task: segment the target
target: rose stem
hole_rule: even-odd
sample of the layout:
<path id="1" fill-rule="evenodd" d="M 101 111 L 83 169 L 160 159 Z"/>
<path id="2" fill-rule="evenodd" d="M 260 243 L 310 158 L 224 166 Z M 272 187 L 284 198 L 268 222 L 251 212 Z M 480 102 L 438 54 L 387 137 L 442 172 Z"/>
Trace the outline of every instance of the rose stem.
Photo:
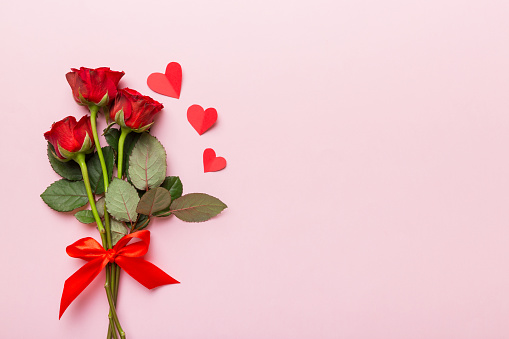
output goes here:
<path id="1" fill-rule="evenodd" d="M 110 322 L 108 328 L 107 339 L 111 339 L 113 337 L 114 339 L 118 339 L 117 330 L 116 332 L 115 325 L 113 319 L 113 318 L 110 314 L 109 317 Z"/>
<path id="2" fill-rule="evenodd" d="M 114 287 L 113 285 L 113 289 L 114 297 L 115 305 L 116 305 L 118 294 L 119 283 L 120 273 L 120 268 L 116 267 L 118 268 L 114 271 L 115 276 L 113 278 L 115 285 Z"/>
<path id="3" fill-rule="evenodd" d="M 112 311 L 113 319 L 116 326 L 119 332 L 121 339 L 125 339 L 125 333 L 122 328 L 119 321 L 115 310 L 114 303 L 110 288 L 108 279 L 107 278 L 105 285 L 104 285 L 106 292 L 109 304 Z M 108 275 L 108 270 L 107 273 Z"/>
<path id="4" fill-rule="evenodd" d="M 109 185 L 109 181 L 107 169 L 99 139 L 97 131 L 97 125 L 96 121 L 97 119 L 97 115 L 99 107 L 95 105 L 90 105 L 89 109 L 91 113 L 91 123 L 93 136 L 100 162 L 103 175 L 104 187 L 106 193 Z M 109 215 L 107 212 L 106 204 L 104 210 L 105 224 L 107 243 L 107 247 L 108 249 L 112 248 L 111 234 L 110 225 Z"/>
<path id="5" fill-rule="evenodd" d="M 100 234 L 103 245 L 103 247 L 107 248 L 107 240 L 105 236 L 105 230 L 102 223 L 96 208 L 94 196 L 91 189 L 88 171 L 85 159 L 85 154 L 79 152 L 74 159 L 80 166 L 86 189 L 88 198 L 92 211 L 95 220 Z M 107 268 L 106 271 L 106 282 L 105 287 L 109 287 L 108 283 L 111 279 L 110 272 Z M 116 316 L 116 312 L 113 303 L 110 303 L 110 314 L 113 314 L 114 318 Z"/>
<path id="6" fill-rule="evenodd" d="M 97 105 L 90 105 L 89 108 L 91 115 L 91 124 L 93 136 L 100 162 L 103 175 L 104 189 L 106 193 L 109 186 L 109 178 L 105 161 L 97 131 L 97 115 L 99 108 Z M 108 249 L 112 248 L 111 234 L 109 213 L 107 211 L 107 207 L 105 203 L 104 208 L 104 213 L 107 247 Z M 106 268 L 107 271 L 114 271 L 115 264 L 109 264 Z M 114 274 L 109 277 L 112 286 L 114 285 L 113 278 Z M 111 311 L 109 316 L 111 322 Z"/>
<path id="7" fill-rule="evenodd" d="M 97 224 L 98 229 L 100 233 L 103 244 L 103 247 L 107 248 L 107 241 L 105 235 L 105 230 L 96 208 L 94 196 L 91 189 L 87 166 L 85 160 L 85 154 L 79 152 L 74 159 L 80 166 L 85 185 L 86 190 L 88 198 L 92 211 L 95 220 Z"/>
<path id="8" fill-rule="evenodd" d="M 108 328 L 107 337 L 107 339 L 112 339 L 113 336 L 116 335 L 116 331 L 111 328 L 114 327 L 113 322 L 113 321 L 112 317 L 109 317 L 109 321 L 110 321 Z M 114 338 L 117 339 L 118 339 L 118 337 Z"/>
<path id="9" fill-rule="evenodd" d="M 125 128 L 121 128 L 121 134 L 119 138 L 118 145 L 118 154 L 117 177 L 122 180 L 123 174 L 123 163 L 124 147 L 126 136 L 130 133 L 130 129 Z M 113 298 L 115 305 L 117 301 L 119 284 L 120 273 L 120 269 L 118 267 L 114 266 L 112 270 L 112 278 Z"/>
<path id="10" fill-rule="evenodd" d="M 118 145 L 118 158 L 119 156 L 118 163 L 118 173 L 117 175 L 119 179 L 122 179 L 123 173 L 122 174 L 123 168 L 123 161 L 124 145 L 126 137 L 130 132 L 130 129 L 124 128 L 122 126 L 121 130 L 121 134 L 119 138 Z"/>

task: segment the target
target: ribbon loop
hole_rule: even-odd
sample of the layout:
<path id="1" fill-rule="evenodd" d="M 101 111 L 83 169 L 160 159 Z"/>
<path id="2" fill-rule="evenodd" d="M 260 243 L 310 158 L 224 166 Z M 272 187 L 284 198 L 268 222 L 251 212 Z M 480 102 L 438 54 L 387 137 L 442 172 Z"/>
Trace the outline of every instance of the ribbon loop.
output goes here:
<path id="1" fill-rule="evenodd" d="M 142 230 L 127 235 L 120 239 L 112 249 L 105 250 L 95 239 L 89 237 L 81 239 L 70 245 L 65 249 L 69 256 L 89 261 L 65 281 L 60 306 L 59 320 L 67 308 L 76 298 L 97 276 L 107 264 L 114 262 L 133 278 L 149 289 L 168 284 L 180 283 L 179 282 L 151 263 L 141 258 L 147 253 L 150 242 L 150 232 L 147 230 Z M 126 245 L 134 238 L 138 238 L 141 241 L 128 245 Z"/>

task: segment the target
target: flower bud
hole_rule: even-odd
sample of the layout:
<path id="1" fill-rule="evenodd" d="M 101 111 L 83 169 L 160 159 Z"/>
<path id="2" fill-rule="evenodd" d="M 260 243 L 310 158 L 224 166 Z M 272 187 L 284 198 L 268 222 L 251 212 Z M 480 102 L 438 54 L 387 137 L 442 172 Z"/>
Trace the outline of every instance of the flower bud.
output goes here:
<path id="1" fill-rule="evenodd" d="M 45 139 L 49 141 L 54 148 L 56 158 L 64 162 L 75 158 L 76 154 L 81 153 L 87 154 L 92 152 L 94 148 L 94 143 L 90 120 L 90 116 L 84 116 L 78 121 L 72 116 L 68 116 L 62 120 L 54 123 L 53 124 L 50 131 L 44 133 Z"/>
<path id="2" fill-rule="evenodd" d="M 155 115 L 163 108 L 162 104 L 147 96 L 143 96 L 138 92 L 129 88 L 125 88 L 118 91 L 115 101 L 110 111 L 110 118 L 113 120 L 123 128 L 126 128 L 139 133 L 146 131 L 154 122 L 153 120 Z"/>
<path id="3" fill-rule="evenodd" d="M 117 93 L 117 87 L 120 80 L 125 73 L 110 70 L 108 67 L 101 67 L 96 69 L 92 69 L 81 67 L 79 70 L 72 68 L 70 72 L 66 74 L 66 78 L 72 90 L 73 95 L 76 102 L 81 105 L 90 106 L 90 105 L 103 106 L 109 105 L 115 97 Z"/>

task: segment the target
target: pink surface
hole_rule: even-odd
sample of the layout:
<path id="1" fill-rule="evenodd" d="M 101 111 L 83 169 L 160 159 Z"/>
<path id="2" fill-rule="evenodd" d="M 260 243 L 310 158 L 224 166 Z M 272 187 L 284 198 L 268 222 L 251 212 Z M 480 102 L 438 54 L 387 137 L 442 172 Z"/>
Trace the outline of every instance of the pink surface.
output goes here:
<path id="1" fill-rule="evenodd" d="M 168 151 L 168 174 L 181 176 L 185 192 L 205 192 L 221 198 L 230 207 L 214 220 L 201 224 L 187 224 L 176 219 L 156 221 L 151 227 L 152 241 L 147 258 L 182 283 L 149 291 L 124 274 L 121 283 L 119 313 L 129 338 L 353 338 L 379 339 L 434 338 L 509 338 L 509 211 L 509 46 L 509 1 L 435 0 L 430 1 L 376 0 L 295 2 L 286 0 L 232 1 L 19 1 L 4 2 L 0 13 L 2 136 L 2 233 L 0 321 L 0 338 L 104 338 L 107 324 L 107 303 L 100 276 L 58 320 L 58 308 L 64 280 L 83 264 L 65 255 L 65 247 L 83 236 L 98 236 L 93 228 L 78 223 L 71 214 L 60 214 L 49 209 L 38 196 L 57 176 L 47 163 L 43 133 L 56 121 L 67 115 L 81 116 L 86 111 L 75 104 L 64 75 L 72 67 L 106 67 L 127 72 L 121 83 L 159 100 L 166 106 L 152 130 Z M 182 93 L 179 101 L 151 92 L 146 85 L 147 75 L 164 69 L 169 61 L 178 61 L 183 67 Z M 187 123 L 186 109 L 194 103 L 217 108 L 221 119 L 201 137 Z M 202 151 L 209 146 L 229 161 L 226 170 L 203 174 Z"/>

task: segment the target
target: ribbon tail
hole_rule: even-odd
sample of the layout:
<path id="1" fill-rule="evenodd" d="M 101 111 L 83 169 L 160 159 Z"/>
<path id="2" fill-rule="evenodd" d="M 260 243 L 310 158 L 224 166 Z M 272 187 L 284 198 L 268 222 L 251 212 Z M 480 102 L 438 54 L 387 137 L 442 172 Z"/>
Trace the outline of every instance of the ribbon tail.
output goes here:
<path id="1" fill-rule="evenodd" d="M 155 265 L 141 258 L 132 257 L 118 256 L 115 261 L 125 272 L 144 286 L 149 289 L 168 284 L 180 283 Z"/>
<path id="2" fill-rule="evenodd" d="M 68 307 L 85 288 L 93 281 L 106 265 L 109 260 L 103 257 L 98 258 L 90 261 L 83 266 L 67 279 L 64 284 L 64 288 L 61 298 L 59 320 Z"/>

